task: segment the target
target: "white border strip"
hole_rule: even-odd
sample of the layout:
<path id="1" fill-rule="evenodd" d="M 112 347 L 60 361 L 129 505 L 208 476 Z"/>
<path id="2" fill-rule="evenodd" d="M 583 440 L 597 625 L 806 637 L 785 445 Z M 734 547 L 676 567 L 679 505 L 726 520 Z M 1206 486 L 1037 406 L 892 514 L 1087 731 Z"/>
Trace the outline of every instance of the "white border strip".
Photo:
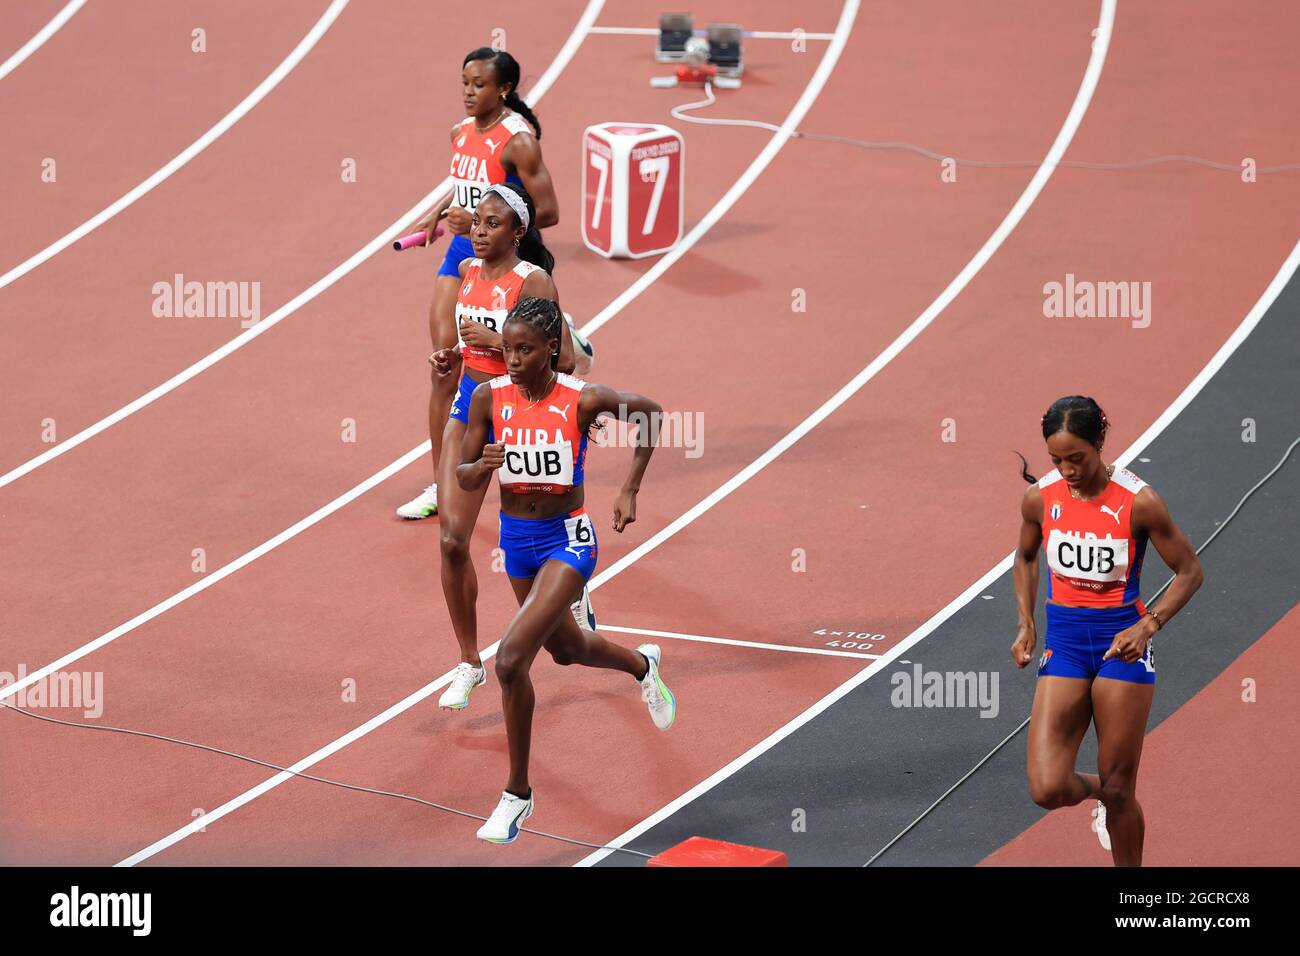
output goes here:
<path id="1" fill-rule="evenodd" d="M 609 843 L 610 848 L 620 848 L 643 834 L 753 761 L 883 669 L 935 630 L 954 614 L 985 591 L 990 584 L 1011 568 L 1014 553 L 1006 556 L 978 580 L 879 659 L 709 777 Z M 1242 322 L 1201 371 L 1141 436 L 1114 461 L 1124 467 L 1144 450 L 1189 404 L 1251 333 L 1300 266 L 1300 244 L 1299 240 L 1269 285 Z M 614 849 L 602 849 L 592 853 L 574 865 L 590 867 L 606 857 Z"/>
<path id="2" fill-rule="evenodd" d="M 333 0 L 329 7 L 308 33 L 281 63 L 243 100 L 197 140 L 140 184 L 57 241 L 0 276 L 1 289 L 41 265 L 133 204 L 184 166 L 247 114 L 304 59 L 345 8 L 350 0 Z"/>
<path id="3" fill-rule="evenodd" d="M 250 328 L 145 394 L 31 459 L 0 476 L 0 489 L 71 450 L 179 387 L 270 329 L 327 290 L 358 267 L 377 251 L 389 247 L 395 235 L 440 198 L 450 186 L 451 178 L 447 177 L 413 206 L 350 257 L 298 295 Z M 554 83 L 575 55 L 590 24 L 599 14 L 606 0 L 589 0 L 587 7 L 562 48 L 543 75 L 523 99 L 534 107 Z"/>
<path id="4" fill-rule="evenodd" d="M 878 660 L 882 655 L 863 652 L 839 651 L 828 649 L 745 641 L 741 640 L 637 628 L 600 624 L 598 630 L 614 632 L 721 645 L 803 654 Z"/>
<path id="5" fill-rule="evenodd" d="M 70 0 L 42 29 L 0 65 L 0 81 L 27 59 L 60 29 L 71 17 L 77 13 L 88 0 Z"/>
<path id="6" fill-rule="evenodd" d="M 166 836 L 115 865 L 132 866 L 149 858 L 198 831 L 200 826 L 207 826 L 241 807 L 266 792 L 293 778 L 293 773 L 282 772 L 216 808 L 201 819 Z M 429 697 L 451 681 L 455 671 L 449 671 L 392 707 L 295 764 L 289 769 L 299 772 L 317 763 Z M 847 41 L 860 0 L 845 0 L 837 32 L 837 40 L 828 46 L 821 64 L 810 80 L 808 89 L 824 84 Z M 19 689 L 47 675 L 62 665 L 83 655 L 80 649 L 66 656 L 61 661 L 30 674 L 22 681 L 0 688 L 0 700 L 15 693 Z M 428 452 L 431 443 L 427 441 L 365 483 L 368 488 L 390 474 Z M 805 113 L 813 100 L 807 96 L 807 88 L 787 119 L 787 124 L 801 106 Z M 499 640 L 481 652 L 480 657 L 485 660 L 495 655 L 499 645 Z M 333 504 L 318 512 L 314 520 L 320 520 L 328 510 L 337 510 Z M 771 159 L 765 160 L 763 152 L 751 164 L 751 169 L 762 161 L 764 166 Z M 360 493 L 359 486 L 347 495 L 348 500 Z M 695 241 L 702 233 L 693 232 L 690 241 Z M 589 587 L 594 590 L 598 585 L 594 578 Z M 103 637 L 93 644 L 107 643 Z M 586 335 L 590 323 L 581 330 Z M 168 609 L 159 605 L 158 613 Z M 337 498 L 340 508 L 344 500 Z M 305 526 L 308 519 L 298 524 Z M 145 615 L 157 616 L 151 611 Z M 221 574 L 224 568 L 214 574 Z"/>

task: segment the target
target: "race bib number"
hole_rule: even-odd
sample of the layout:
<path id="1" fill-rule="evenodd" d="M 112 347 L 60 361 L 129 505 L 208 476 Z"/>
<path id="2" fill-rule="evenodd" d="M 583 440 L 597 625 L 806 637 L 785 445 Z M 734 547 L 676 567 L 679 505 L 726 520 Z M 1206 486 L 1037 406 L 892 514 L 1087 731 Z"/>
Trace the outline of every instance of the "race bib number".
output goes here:
<path id="1" fill-rule="evenodd" d="M 1127 538 L 1099 538 L 1094 535 L 1069 534 L 1053 527 L 1050 533 L 1047 548 L 1049 565 L 1054 574 L 1062 577 L 1102 584 L 1126 581 L 1129 557 Z"/>
<path id="2" fill-rule="evenodd" d="M 505 461 L 499 471 L 501 484 L 506 485 L 520 484 L 569 486 L 573 485 L 573 464 L 572 445 L 566 442 L 555 444 L 506 444 Z"/>
<path id="3" fill-rule="evenodd" d="M 565 525 L 570 548 L 578 549 L 594 547 L 595 541 L 594 530 L 589 515 L 583 514 L 565 519 Z"/>

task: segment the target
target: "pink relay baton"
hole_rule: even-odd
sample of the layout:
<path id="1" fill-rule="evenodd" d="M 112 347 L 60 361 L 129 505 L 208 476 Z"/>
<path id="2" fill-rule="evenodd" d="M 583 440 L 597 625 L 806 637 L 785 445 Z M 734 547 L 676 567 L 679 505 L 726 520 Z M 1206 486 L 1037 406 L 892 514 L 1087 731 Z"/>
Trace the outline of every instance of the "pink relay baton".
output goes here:
<path id="1" fill-rule="evenodd" d="M 401 251 L 416 246 L 425 246 L 425 232 L 418 232 L 403 237 L 393 242 L 393 246 L 394 250 Z M 443 235 L 445 231 L 440 227 L 436 227 L 433 234 L 435 239 Z"/>

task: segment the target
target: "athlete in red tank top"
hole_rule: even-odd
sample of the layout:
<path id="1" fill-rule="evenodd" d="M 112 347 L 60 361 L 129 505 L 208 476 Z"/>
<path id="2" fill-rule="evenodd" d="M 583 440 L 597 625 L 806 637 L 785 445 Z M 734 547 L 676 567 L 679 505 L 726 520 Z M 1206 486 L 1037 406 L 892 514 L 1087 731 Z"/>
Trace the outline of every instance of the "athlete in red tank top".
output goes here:
<path id="1" fill-rule="evenodd" d="M 1155 668 L 1150 649 L 1151 637 L 1183 607 L 1203 581 L 1196 553 L 1153 489 L 1126 468 L 1102 462 L 1101 452 L 1109 422 L 1092 398 L 1070 396 L 1056 401 L 1042 418 L 1042 432 L 1055 470 L 1032 486 L 1022 499 L 1020 540 L 1014 555 L 1013 572 L 1020 627 L 1011 651 L 1013 662 L 1022 669 L 1032 660 L 1036 646 L 1035 601 L 1039 572 L 1039 551 L 1046 540 L 1049 567 L 1046 647 L 1040 661 L 1029 730 L 1027 766 L 1030 795 L 1040 806 L 1051 809 L 1096 799 L 1093 828 L 1117 865 L 1141 865 L 1145 818 L 1135 796 L 1138 762 L 1154 690 Z M 1156 609 L 1146 609 L 1139 594 L 1141 565 L 1148 540 L 1176 575 Z M 1097 774 L 1074 771 L 1079 745 L 1095 714 L 1098 745 Z"/>

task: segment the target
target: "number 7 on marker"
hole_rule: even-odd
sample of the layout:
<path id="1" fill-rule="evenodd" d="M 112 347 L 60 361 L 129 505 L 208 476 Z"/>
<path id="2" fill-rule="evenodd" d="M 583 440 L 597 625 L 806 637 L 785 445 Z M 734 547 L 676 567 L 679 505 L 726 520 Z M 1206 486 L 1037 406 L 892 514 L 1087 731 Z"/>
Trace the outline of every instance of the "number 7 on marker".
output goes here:
<path id="1" fill-rule="evenodd" d="M 670 160 L 669 156 L 653 158 L 640 160 L 639 173 L 643 182 L 647 181 L 650 175 L 654 175 L 654 190 L 648 207 L 646 219 L 641 231 L 641 235 L 648 235 L 653 231 L 660 203 L 666 183 Z"/>
<path id="2" fill-rule="evenodd" d="M 593 214 L 591 226 L 593 230 L 599 229 L 600 225 L 606 184 L 608 179 L 609 163 L 608 159 L 592 151 L 589 155 L 591 165 L 599 171 L 599 178 L 595 208 Z"/>

